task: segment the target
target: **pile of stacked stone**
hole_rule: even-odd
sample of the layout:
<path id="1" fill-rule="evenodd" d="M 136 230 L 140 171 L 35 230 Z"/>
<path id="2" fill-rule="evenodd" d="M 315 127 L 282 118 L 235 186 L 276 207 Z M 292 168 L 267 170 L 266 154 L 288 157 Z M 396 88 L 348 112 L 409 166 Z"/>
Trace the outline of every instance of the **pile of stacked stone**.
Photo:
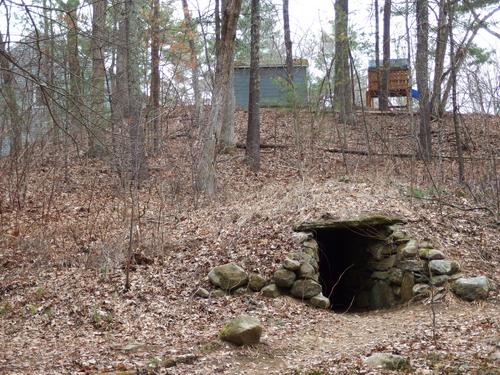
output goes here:
<path id="1" fill-rule="evenodd" d="M 394 220 L 388 220 L 388 225 L 382 226 L 379 233 L 384 233 L 375 241 L 370 242 L 365 251 L 366 256 L 363 271 L 366 275 L 357 290 L 354 307 L 374 309 L 385 308 L 410 301 L 428 297 L 439 298 L 450 288 L 457 296 L 469 301 L 486 298 L 493 286 L 490 280 L 484 276 L 467 278 L 461 274 L 458 262 L 446 259 L 444 253 L 434 247 L 430 240 L 418 241 L 410 238 L 404 233 L 402 221 L 394 225 Z M 208 275 L 209 281 L 218 288 L 212 293 L 216 296 L 221 296 L 229 294 L 245 294 L 251 292 L 259 292 L 268 297 L 277 297 L 283 294 L 287 294 L 321 308 L 330 308 L 329 296 L 323 296 L 319 266 L 319 244 L 314 238 L 314 226 L 307 224 L 310 230 L 294 232 L 294 237 L 299 246 L 299 250 L 288 255 L 269 280 L 256 273 L 248 273 L 239 265 L 232 263 L 221 265 L 212 269 Z M 358 219 L 355 221 L 334 222 L 332 225 L 355 223 L 358 227 L 364 223 Z M 201 288 L 196 294 L 207 298 L 211 293 Z M 367 223 L 373 222 L 374 218 L 367 218 Z M 325 229 L 325 222 L 320 222 L 321 227 Z"/>
<path id="2" fill-rule="evenodd" d="M 267 297 L 277 297 L 283 294 L 289 294 L 299 299 L 309 301 L 311 305 L 322 308 L 330 308 L 330 302 L 328 298 L 322 295 L 322 288 L 319 282 L 319 268 L 318 245 L 310 234 L 298 234 L 297 237 L 303 239 L 301 243 L 301 251 L 293 253 L 283 261 L 281 267 L 275 271 L 271 280 L 267 280 L 258 273 L 248 273 L 241 267 L 234 263 L 225 264 L 213 268 L 208 275 L 209 281 L 218 288 L 212 293 L 216 296 L 220 296 L 228 294 L 245 294 L 251 292 L 260 292 Z M 199 289 L 196 293 L 200 296 L 208 296 L 209 293 Z"/>

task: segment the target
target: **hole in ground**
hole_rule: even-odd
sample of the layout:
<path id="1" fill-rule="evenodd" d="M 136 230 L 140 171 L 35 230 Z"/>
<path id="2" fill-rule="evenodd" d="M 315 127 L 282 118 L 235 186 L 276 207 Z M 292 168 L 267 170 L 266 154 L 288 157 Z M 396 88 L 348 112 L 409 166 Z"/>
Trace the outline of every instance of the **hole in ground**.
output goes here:
<path id="1" fill-rule="evenodd" d="M 369 249 L 381 243 L 386 236 L 386 226 L 381 227 L 351 228 L 352 227 L 317 229 L 315 233 L 315 237 L 319 245 L 320 267 L 320 278 L 323 294 L 330 298 L 332 309 L 338 312 L 369 310 L 373 304 L 370 300 L 370 292 L 373 286 L 373 282 L 370 278 L 373 271 L 369 266 L 373 258 Z"/>

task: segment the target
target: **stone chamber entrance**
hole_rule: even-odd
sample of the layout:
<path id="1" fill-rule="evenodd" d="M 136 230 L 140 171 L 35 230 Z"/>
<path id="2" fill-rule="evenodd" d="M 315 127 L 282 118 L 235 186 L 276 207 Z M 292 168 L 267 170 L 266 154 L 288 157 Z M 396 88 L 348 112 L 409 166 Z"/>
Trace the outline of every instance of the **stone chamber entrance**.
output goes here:
<path id="1" fill-rule="evenodd" d="M 380 217 L 376 216 L 362 219 L 344 220 L 329 220 L 306 224 L 302 225 L 299 230 L 309 232 L 318 245 L 317 249 L 319 269 L 318 281 L 321 286 L 323 295 L 329 299 L 331 308 L 337 312 L 347 312 L 386 308 L 406 301 L 412 297 L 411 290 L 415 282 L 414 273 L 407 269 L 407 264 L 401 263 L 403 267 L 399 267 L 399 261 L 403 259 L 399 254 L 407 245 L 409 240 L 399 231 L 401 220 L 392 218 Z M 420 269 L 421 263 L 410 265 L 415 267 Z"/>
<path id="2" fill-rule="evenodd" d="M 373 250 L 383 246 L 386 233 L 385 227 L 361 227 L 355 228 L 347 227 L 318 229 L 314 234 L 319 246 L 319 269 L 323 295 L 329 297 L 332 309 L 339 312 L 366 309 L 373 305 L 379 305 L 381 301 L 370 301 L 370 292 L 375 284 L 371 278 L 373 272 L 374 260 L 372 254 Z M 373 306 L 373 308 L 385 306 Z"/>

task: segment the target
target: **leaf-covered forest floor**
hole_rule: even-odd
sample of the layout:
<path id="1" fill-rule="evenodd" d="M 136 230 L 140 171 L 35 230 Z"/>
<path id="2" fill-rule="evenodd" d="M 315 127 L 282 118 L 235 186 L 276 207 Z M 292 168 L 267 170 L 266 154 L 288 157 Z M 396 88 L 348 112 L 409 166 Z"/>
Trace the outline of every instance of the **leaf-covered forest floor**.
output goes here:
<path id="1" fill-rule="evenodd" d="M 262 112 L 262 143 L 277 146 L 262 150 L 262 170 L 256 175 L 245 166 L 243 148 L 221 155 L 218 160 L 218 196 L 210 202 L 192 192 L 193 140 L 182 116 L 165 119 L 168 129 L 162 154 L 150 159 L 151 175 L 141 188 L 138 199 L 122 186 L 107 163 L 85 158 L 72 151 L 66 168 L 61 154 L 40 145 L 27 173 L 9 174 L 8 161 L 2 159 L 0 225 L 0 374 L 67 374 L 118 371 L 129 373 L 207 374 L 374 373 L 363 367 L 362 359 L 374 351 L 387 351 L 410 357 L 413 373 L 495 374 L 499 365 L 491 355 L 499 341 L 499 298 L 496 290 L 486 302 L 466 303 L 450 295 L 435 305 L 435 325 L 429 301 L 412 303 L 389 310 L 342 314 L 312 308 L 287 296 L 269 300 L 258 294 L 203 299 L 193 296 L 198 287 L 210 289 L 206 276 L 211 267 L 231 261 L 270 277 L 275 267 L 297 246 L 291 237 L 293 224 L 323 216 L 350 217 L 366 213 L 389 213 L 407 218 L 406 231 L 416 239 L 428 238 L 450 258 L 457 259 L 466 275 L 486 275 L 498 285 L 500 252 L 498 205 L 498 150 L 500 143 L 500 119 L 469 114 L 463 117 L 466 161 L 466 185 L 458 185 L 452 119 L 433 123 L 433 144 L 439 157 L 429 164 L 392 154 L 411 154 L 415 121 L 408 115 L 368 115 L 365 123 L 359 113 L 356 127 L 340 127 L 331 116 L 269 109 Z M 226 320 L 245 312 L 261 319 L 264 329 L 261 345 L 238 349 L 218 340 L 217 333 Z M 131 274 L 131 290 L 124 292 L 124 259 L 128 249 L 131 214 L 134 218 L 132 247 L 137 255 Z M 237 139 L 244 141 L 246 113 L 237 112 Z M 367 134 L 372 155 L 343 154 L 332 150 L 368 151 Z M 20 175 L 29 178 L 23 193 Z"/>

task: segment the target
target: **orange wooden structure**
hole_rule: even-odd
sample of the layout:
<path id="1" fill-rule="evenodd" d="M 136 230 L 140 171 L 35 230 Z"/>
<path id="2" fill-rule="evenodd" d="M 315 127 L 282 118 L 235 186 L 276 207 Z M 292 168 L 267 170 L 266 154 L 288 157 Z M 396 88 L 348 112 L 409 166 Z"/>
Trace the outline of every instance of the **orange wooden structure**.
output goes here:
<path id="1" fill-rule="evenodd" d="M 407 59 L 391 59 L 390 64 L 388 96 L 391 97 L 406 97 L 406 108 L 409 107 L 411 103 L 411 90 L 409 76 L 409 67 Z M 377 97 L 378 98 L 380 94 L 379 87 L 379 74 L 377 74 L 377 69 L 374 61 L 370 61 L 368 71 L 368 89 L 366 93 L 366 99 L 367 107 L 372 108 L 373 106 L 373 98 Z M 400 108 L 405 106 L 389 106 L 392 108 Z M 379 70 L 382 71 L 382 67 L 380 66 Z"/>

